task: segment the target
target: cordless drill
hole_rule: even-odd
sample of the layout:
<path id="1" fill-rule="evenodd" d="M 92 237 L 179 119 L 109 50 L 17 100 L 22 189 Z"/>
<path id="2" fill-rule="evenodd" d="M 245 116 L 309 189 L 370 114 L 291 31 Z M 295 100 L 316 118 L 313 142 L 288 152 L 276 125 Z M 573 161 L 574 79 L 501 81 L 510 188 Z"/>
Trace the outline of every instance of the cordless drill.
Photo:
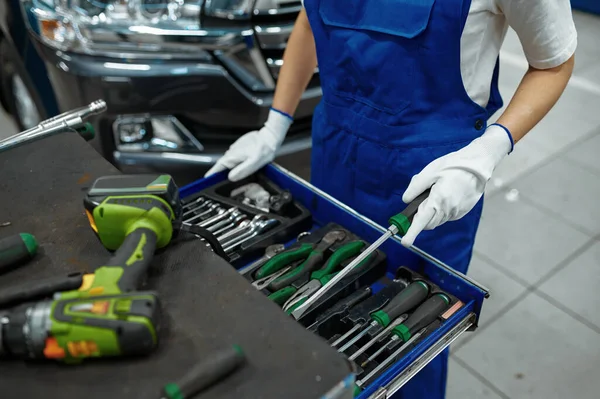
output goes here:
<path id="1" fill-rule="evenodd" d="M 171 177 L 167 175 L 124 175 L 97 179 L 84 200 L 85 210 L 92 228 L 104 246 L 115 252 L 108 262 L 97 268 L 93 274 L 85 275 L 81 287 L 77 290 L 56 293 L 52 300 L 22 305 L 0 314 L 0 355 L 19 358 L 43 358 L 61 360 L 67 362 L 77 362 L 84 358 L 126 355 L 139 355 L 148 353 L 156 347 L 159 301 L 155 292 L 135 292 L 146 271 L 156 249 L 166 247 L 173 237 L 173 223 L 180 218 L 181 208 L 178 189 Z"/>

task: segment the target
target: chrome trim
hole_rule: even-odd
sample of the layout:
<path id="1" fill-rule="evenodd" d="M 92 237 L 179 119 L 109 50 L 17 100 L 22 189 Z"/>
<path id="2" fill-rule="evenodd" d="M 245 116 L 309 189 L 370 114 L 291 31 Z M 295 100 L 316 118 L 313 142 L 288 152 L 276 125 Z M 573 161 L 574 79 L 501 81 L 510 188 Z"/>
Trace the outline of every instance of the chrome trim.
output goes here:
<path id="1" fill-rule="evenodd" d="M 212 166 L 222 157 L 224 152 L 191 154 L 172 152 L 164 152 L 160 153 L 142 152 L 114 151 L 113 156 L 116 162 L 122 165 L 127 165 L 150 166 L 160 168 L 195 166 Z M 304 138 L 291 141 L 283 144 L 276 156 L 282 156 L 291 154 L 311 148 L 312 142 L 311 138 Z"/>
<path id="2" fill-rule="evenodd" d="M 152 123 L 153 119 L 158 120 L 171 122 L 176 130 L 175 134 L 181 133 L 188 142 L 198 151 L 203 151 L 204 147 L 196 137 L 190 132 L 188 128 L 179 121 L 175 116 L 169 115 L 136 114 L 134 115 L 118 115 L 112 125 L 113 135 L 116 145 L 119 146 L 121 141 L 118 129 L 122 124 L 131 123 L 141 123 L 148 122 Z M 120 145 L 125 147 L 129 144 L 122 144 Z"/>
<path id="3" fill-rule="evenodd" d="M 275 163 L 273 165 L 282 173 L 288 177 L 295 180 L 300 184 L 322 196 L 344 209 L 347 212 L 362 220 L 383 234 L 387 233 L 387 230 L 370 219 L 341 202 L 325 192 L 312 185 L 286 169 Z M 443 269 L 459 278 L 467 281 L 485 293 L 486 297 L 489 295 L 489 289 L 479 283 L 471 278 L 452 268 L 438 259 L 428 254 L 429 258 L 423 258 L 435 264 Z M 417 248 L 418 252 L 413 245 L 409 250 L 421 257 L 423 256 L 424 251 Z M 401 240 L 396 236 L 389 238 L 396 241 L 401 245 Z"/>
<path id="4" fill-rule="evenodd" d="M 287 42 L 294 26 L 293 24 L 287 24 L 282 26 L 280 25 L 258 25 L 254 28 L 256 33 L 257 39 L 262 49 L 271 49 L 284 50 L 287 44 Z"/>
<path id="5" fill-rule="evenodd" d="M 191 26 L 181 27 L 172 23 L 163 23 L 157 26 L 137 25 L 128 26 L 98 22 L 91 24 L 83 24 L 77 27 L 77 40 L 68 45 L 72 47 L 59 48 L 56 44 L 40 34 L 38 26 L 32 26 L 31 20 L 48 19 L 56 20 L 64 18 L 55 12 L 36 7 L 35 0 L 22 0 L 21 4 L 27 29 L 52 49 L 96 56 L 102 56 L 133 59 L 140 58 L 146 59 L 150 58 L 171 59 L 184 58 L 201 59 L 206 58 L 206 54 L 202 54 L 202 50 L 228 50 L 232 48 L 242 48 L 246 46 L 245 39 L 254 36 L 254 31 L 249 25 L 244 27 L 204 29 L 199 25 L 199 21 Z"/>
<path id="6" fill-rule="evenodd" d="M 206 16 L 231 20 L 248 20 L 250 17 L 255 1 L 256 0 L 205 0 L 204 12 Z"/>
<path id="7" fill-rule="evenodd" d="M 383 399 L 390 398 L 398 391 L 413 377 L 445 349 L 449 346 L 460 336 L 473 326 L 476 318 L 475 313 L 471 313 L 464 318 L 454 327 L 411 364 L 409 367 L 399 374 L 389 383 L 384 387 L 382 387 L 368 398 L 370 399 Z"/>
<path id="8" fill-rule="evenodd" d="M 274 8 L 276 7 L 261 9 L 258 2 L 262 0 L 257 0 L 257 5 L 252 13 L 257 16 L 273 16 L 289 14 L 295 14 L 299 13 L 302 9 L 302 5 L 301 4 L 294 6 L 280 7 Z M 300 1 L 297 2 L 300 3 Z"/>

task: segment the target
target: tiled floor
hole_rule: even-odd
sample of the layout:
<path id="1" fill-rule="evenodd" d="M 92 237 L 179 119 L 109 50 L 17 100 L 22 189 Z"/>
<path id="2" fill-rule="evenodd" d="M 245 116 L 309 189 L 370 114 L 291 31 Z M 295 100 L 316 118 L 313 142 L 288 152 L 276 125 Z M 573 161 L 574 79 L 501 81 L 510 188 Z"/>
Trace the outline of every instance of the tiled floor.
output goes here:
<path id="1" fill-rule="evenodd" d="M 468 274 L 491 289 L 491 297 L 484 306 L 480 329 L 453 345 L 449 374 L 448 399 L 495 398 L 561 398 L 595 399 L 600 397 L 600 315 L 600 300 L 596 295 L 600 280 L 600 208 L 597 200 L 600 196 L 600 55 L 600 18 L 576 12 L 575 17 L 579 35 L 579 45 L 574 76 L 561 100 L 551 112 L 516 148 L 497 170 L 486 193 L 486 205 L 476 243 L 476 252 Z M 505 100 L 509 99 L 526 68 L 518 40 L 514 32 L 510 32 L 502 52 L 501 87 Z"/>
<path id="2" fill-rule="evenodd" d="M 486 191 L 486 205 L 476 244 L 476 252 L 468 274 L 491 289 L 491 298 L 485 303 L 479 329 L 453 345 L 449 372 L 448 399 L 491 398 L 596 399 L 600 397 L 600 298 L 597 294 L 600 280 L 600 143 L 600 18 L 575 12 L 579 36 L 579 45 L 576 72 L 561 100 L 544 121 L 536 127 L 498 168 Z M 516 35 L 510 31 L 502 53 L 501 88 L 505 101 L 509 100 L 526 68 L 526 64 Z M 305 178 L 309 176 L 309 152 L 278 161 Z M 0 138 L 16 132 L 14 126 L 0 112 Z"/>

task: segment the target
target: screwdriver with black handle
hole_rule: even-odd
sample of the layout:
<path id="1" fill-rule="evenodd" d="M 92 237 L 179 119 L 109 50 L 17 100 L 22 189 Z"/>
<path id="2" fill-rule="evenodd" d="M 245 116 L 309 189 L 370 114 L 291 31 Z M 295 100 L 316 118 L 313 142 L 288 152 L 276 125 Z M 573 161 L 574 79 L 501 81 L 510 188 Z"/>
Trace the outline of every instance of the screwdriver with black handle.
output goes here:
<path id="1" fill-rule="evenodd" d="M 404 342 L 408 342 L 414 334 L 434 322 L 447 309 L 451 302 L 450 298 L 445 293 L 436 293 L 415 310 L 406 321 L 394 328 L 391 332 L 392 338 L 365 361 L 361 366 L 363 368 L 370 362 L 376 358 L 391 344 L 395 341 L 400 340 Z"/>
<path id="2" fill-rule="evenodd" d="M 221 351 L 211 356 L 194 367 L 178 381 L 174 383 L 168 383 L 163 388 L 163 395 L 160 399 L 189 399 L 200 392 L 206 389 L 225 378 L 236 370 L 244 363 L 246 359 L 242 350 L 239 346 L 235 345 L 232 347 Z"/>
<path id="3" fill-rule="evenodd" d="M 430 193 L 429 189 L 420 195 L 413 201 L 400 213 L 391 217 L 389 220 L 390 225 L 387 230 L 383 235 L 342 270 L 337 275 L 306 301 L 292 312 L 292 316 L 297 320 L 301 318 L 303 314 L 329 290 L 349 273 L 359 264 L 383 244 L 389 238 L 397 234 L 404 236 L 407 232 L 422 202 L 426 200 Z M 412 248 L 419 253 L 423 251 Z"/>
<path id="4" fill-rule="evenodd" d="M 12 270 L 19 265 L 33 258 L 37 252 L 38 246 L 36 239 L 33 235 L 26 233 L 19 234 L 0 239 L 0 274 L 8 272 Z"/>
<path id="5" fill-rule="evenodd" d="M 430 289 L 429 285 L 422 281 L 417 281 L 412 283 L 397 295 L 382 309 L 371 314 L 372 321 L 367 328 L 362 331 L 338 350 L 339 352 L 343 352 L 352 346 L 356 342 L 368 333 L 370 330 L 379 326 L 385 328 L 393 321 L 405 313 L 409 312 L 423 302 L 429 294 Z M 364 324 L 360 327 L 364 328 Z"/>

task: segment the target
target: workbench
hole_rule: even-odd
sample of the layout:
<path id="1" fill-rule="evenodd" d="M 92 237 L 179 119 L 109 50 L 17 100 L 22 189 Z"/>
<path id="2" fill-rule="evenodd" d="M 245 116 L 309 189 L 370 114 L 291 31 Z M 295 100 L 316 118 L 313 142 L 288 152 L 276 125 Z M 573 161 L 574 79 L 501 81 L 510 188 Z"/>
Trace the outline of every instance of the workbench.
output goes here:
<path id="1" fill-rule="evenodd" d="M 162 386 L 182 375 L 195 363 L 215 350 L 233 344 L 240 344 L 247 354 L 248 364 L 233 375 L 224 383 L 214 386 L 197 398 L 319 398 L 350 374 L 350 364 L 323 340 L 309 332 L 285 314 L 265 296 L 255 290 L 227 263 L 193 241 L 188 240 L 175 243 L 154 259 L 147 282 L 141 289 L 157 290 L 162 302 L 165 323 L 159 334 L 159 349 L 148 357 L 129 359 L 89 360 L 80 365 L 69 366 L 47 361 L 38 362 L 0 361 L 0 395 L 3 399 L 57 397 L 64 399 L 78 398 L 158 398 Z M 40 252 L 34 260 L 17 270 L 0 277 L 0 288 L 76 271 L 90 272 L 110 257 L 89 226 L 82 203 L 86 191 L 97 177 L 120 173 L 103 159 L 81 138 L 73 134 L 62 134 L 0 154 L 0 223 L 11 222 L 10 226 L 0 228 L 0 238 L 25 231 L 35 235 L 40 245 Z"/>

